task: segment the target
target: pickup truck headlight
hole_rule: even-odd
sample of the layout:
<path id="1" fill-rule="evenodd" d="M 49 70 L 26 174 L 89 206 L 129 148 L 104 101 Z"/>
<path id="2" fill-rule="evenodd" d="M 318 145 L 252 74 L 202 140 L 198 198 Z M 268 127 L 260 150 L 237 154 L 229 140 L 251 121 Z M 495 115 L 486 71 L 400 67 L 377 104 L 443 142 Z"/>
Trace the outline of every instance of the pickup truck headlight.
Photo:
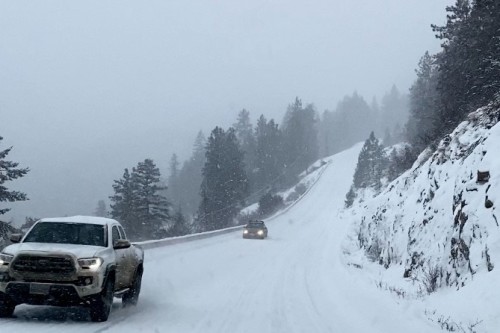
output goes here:
<path id="1" fill-rule="evenodd" d="M 88 269 L 92 271 L 94 271 L 98 269 L 102 264 L 103 260 L 102 259 L 98 257 L 93 257 L 95 258 L 86 258 L 78 259 L 78 263 L 82 269 Z"/>
<path id="2" fill-rule="evenodd" d="M 8 254 L 4 253 L 0 253 L 0 266 L 7 265 L 9 265 L 11 262 L 13 258 L 13 255 Z"/>
<path id="3" fill-rule="evenodd" d="M 247 234 L 248 232 L 247 228 L 246 230 L 245 228 L 243 231 L 244 234 Z"/>
<path id="4" fill-rule="evenodd" d="M 257 233 L 259 234 L 257 235 L 263 235 L 264 233 L 264 231 L 263 230 L 259 230 Z"/>

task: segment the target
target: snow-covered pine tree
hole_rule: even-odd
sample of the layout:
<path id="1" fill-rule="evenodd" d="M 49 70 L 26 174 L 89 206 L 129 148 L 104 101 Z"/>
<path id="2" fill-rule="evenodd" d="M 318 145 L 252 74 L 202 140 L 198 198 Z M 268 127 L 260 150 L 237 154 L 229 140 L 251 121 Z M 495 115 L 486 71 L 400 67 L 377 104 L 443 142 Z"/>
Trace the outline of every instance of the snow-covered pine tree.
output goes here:
<path id="1" fill-rule="evenodd" d="M 386 163 L 383 152 L 383 147 L 375 136 L 374 132 L 372 131 L 369 137 L 365 142 L 358 157 L 358 161 L 353 178 L 353 184 L 349 192 L 347 193 L 345 202 L 347 207 L 351 206 L 356 196 L 356 190 L 362 189 L 371 188 L 378 192 L 381 187 L 381 181 L 386 165 Z"/>
<path id="2" fill-rule="evenodd" d="M 141 235 L 140 230 L 140 223 L 137 217 L 136 208 L 137 203 L 135 186 L 128 169 L 125 169 L 122 178 L 118 180 L 115 180 L 112 186 L 115 194 L 109 197 L 111 202 L 110 206 L 111 210 L 110 214 L 112 218 L 121 222 L 129 238 L 133 240 L 139 239 Z"/>
<path id="3" fill-rule="evenodd" d="M 440 135 L 450 131 L 470 112 L 489 103 L 500 90 L 500 42 L 499 38 L 500 24 L 500 3 L 496 0 L 485 0 L 479 1 L 457 0 L 454 5 L 447 7 L 447 23 L 443 26 L 433 25 L 433 30 L 437 33 L 436 37 L 442 40 L 443 50 L 437 56 L 437 63 L 439 67 L 439 79 Z"/>
<path id="4" fill-rule="evenodd" d="M 296 180 L 296 176 L 303 171 L 313 162 L 318 158 L 319 149 L 318 146 L 317 120 L 316 113 L 312 104 L 303 107 L 301 100 L 297 97 L 293 103 L 288 108 L 282 125 L 283 141 L 283 151 L 286 151 L 285 169 L 286 181 L 292 183 Z"/>
<path id="5" fill-rule="evenodd" d="M 160 179 L 161 175 L 159 169 L 155 164 L 152 159 L 146 159 L 142 162 L 139 162 L 137 167 L 133 168 L 131 178 L 136 192 L 135 197 L 135 204 L 136 214 L 141 226 L 140 229 L 140 234 L 143 239 L 156 239 L 165 236 L 165 228 L 170 218 L 169 211 L 170 204 L 164 196 L 160 194 L 160 191 L 165 190 L 165 186 L 161 186 Z"/>
<path id="6" fill-rule="evenodd" d="M 406 127 L 406 138 L 411 145 L 419 152 L 436 139 L 440 130 L 438 129 L 439 125 L 439 118 L 438 95 L 437 86 L 439 73 L 434 58 L 427 51 L 419 62 L 416 72 L 417 78 L 410 89 L 410 115 Z"/>
<path id="7" fill-rule="evenodd" d="M 186 235 L 192 232 L 185 218 L 180 209 L 177 209 L 174 214 L 172 218 L 173 225 L 172 226 L 168 231 L 168 236 L 173 237 Z"/>
<path id="8" fill-rule="evenodd" d="M 254 169 L 256 142 L 253 130 L 253 127 L 250 120 L 250 113 L 246 109 L 242 109 L 238 114 L 237 120 L 233 127 L 241 149 L 244 153 L 244 157 L 245 171 L 248 177 L 249 187 L 249 191 L 252 192 L 254 188 L 254 184 L 256 180 L 256 176 L 253 172 Z"/>
<path id="9" fill-rule="evenodd" d="M 178 174 L 178 182 L 179 186 L 175 195 L 171 192 L 175 205 L 180 208 L 185 216 L 190 217 L 194 215 L 199 207 L 200 199 L 200 188 L 202 180 L 202 171 L 205 161 L 205 148 L 206 140 L 204 134 L 200 131 L 198 133 L 194 143 L 191 157 L 183 163 L 183 165 Z"/>
<path id="10" fill-rule="evenodd" d="M 10 153 L 12 147 L 8 148 L 0 151 L 0 202 L 11 202 L 28 200 L 27 195 L 24 193 L 19 191 L 9 190 L 4 184 L 9 181 L 15 180 L 24 176 L 29 172 L 29 168 L 18 168 L 19 163 L 5 160 L 6 156 Z M 10 211 L 10 208 L 4 208 L 0 210 L 0 216 Z M 3 139 L 0 135 L 0 144 Z"/>
<path id="11" fill-rule="evenodd" d="M 107 217 L 108 215 L 107 208 L 106 210 L 106 205 L 104 200 L 98 200 L 96 208 L 94 212 L 94 216 L 103 217 Z"/>
<path id="12" fill-rule="evenodd" d="M 244 200 L 248 193 L 248 183 L 243 160 L 243 153 L 240 149 L 235 133 L 234 129 L 230 128 L 227 132 L 217 126 L 212 132 L 208 140 L 206 151 L 206 161 L 202 171 L 203 179 L 200 192 L 202 197 L 198 213 L 197 224 L 204 230 L 211 230 L 223 228 L 230 225 L 242 207 Z"/>
<path id="13" fill-rule="evenodd" d="M 280 176 L 283 168 L 283 163 L 282 138 L 281 132 L 273 119 L 267 121 L 263 114 L 258 119 L 255 131 L 256 143 L 255 161 L 254 164 L 256 168 L 256 180 L 255 189 L 259 191 L 265 188 L 278 188 L 283 182 Z"/>
<path id="14" fill-rule="evenodd" d="M 168 187 L 169 193 L 168 197 L 173 205 L 179 205 L 178 197 L 181 190 L 182 186 L 179 181 L 179 172 L 180 174 L 178 156 L 174 153 L 171 157 L 169 167 L 169 176 L 167 180 Z M 166 190 L 164 195 L 167 195 Z"/>

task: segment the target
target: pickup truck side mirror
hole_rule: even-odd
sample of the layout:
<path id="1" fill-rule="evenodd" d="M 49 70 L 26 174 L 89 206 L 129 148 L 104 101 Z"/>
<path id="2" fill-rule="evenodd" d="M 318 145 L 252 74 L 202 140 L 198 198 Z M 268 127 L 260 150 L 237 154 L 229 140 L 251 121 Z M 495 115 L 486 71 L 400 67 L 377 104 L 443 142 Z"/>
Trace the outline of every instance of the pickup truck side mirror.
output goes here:
<path id="1" fill-rule="evenodd" d="M 19 243 L 21 240 L 23 235 L 21 234 L 15 233 L 17 234 L 11 234 L 10 239 L 11 242 L 14 243 Z"/>
<path id="2" fill-rule="evenodd" d="M 126 239 L 119 239 L 114 242 L 113 247 L 115 249 L 125 249 L 130 247 L 131 245 L 131 243 Z"/>

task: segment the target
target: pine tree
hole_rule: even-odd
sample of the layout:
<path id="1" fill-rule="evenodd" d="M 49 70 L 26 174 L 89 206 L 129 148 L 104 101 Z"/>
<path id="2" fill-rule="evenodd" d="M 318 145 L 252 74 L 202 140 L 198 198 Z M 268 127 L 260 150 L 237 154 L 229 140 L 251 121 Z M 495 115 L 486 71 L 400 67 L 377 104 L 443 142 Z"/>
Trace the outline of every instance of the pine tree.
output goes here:
<path id="1" fill-rule="evenodd" d="M 296 176 L 306 169 L 313 162 L 317 160 L 319 151 L 318 144 L 317 122 L 316 113 L 312 104 L 307 105 L 304 109 L 302 105 L 302 101 L 297 97 L 294 102 L 289 106 L 285 115 L 282 128 L 283 138 L 283 150 L 287 152 L 285 163 L 287 182 L 292 183 L 296 180 Z"/>
<path id="2" fill-rule="evenodd" d="M 10 190 L 4 185 L 6 182 L 14 180 L 20 178 L 24 176 L 29 172 L 29 168 L 18 168 L 19 163 L 14 162 L 5 160 L 6 156 L 9 154 L 13 147 L 8 148 L 0 151 L 0 202 L 8 202 L 23 201 L 28 200 L 27 196 L 24 192 Z M 10 211 L 10 208 L 4 208 L 0 210 L 0 216 Z M 0 144 L 3 139 L 0 135 Z"/>
<path id="3" fill-rule="evenodd" d="M 200 202 L 200 188 L 202 180 L 202 169 L 205 163 L 205 150 L 206 140 L 204 134 L 200 131 L 197 136 L 193 145 L 193 149 L 191 157 L 186 161 L 184 162 L 182 167 L 178 173 L 178 186 L 176 191 L 172 190 L 171 193 L 173 199 L 176 206 L 180 207 L 183 213 L 189 218 L 196 213 Z"/>
<path id="4" fill-rule="evenodd" d="M 283 183 L 283 179 L 280 178 L 284 162 L 284 158 L 282 148 L 282 136 L 277 124 L 275 124 L 274 120 L 267 121 L 263 114 L 261 115 L 258 120 L 255 130 L 256 144 L 255 159 L 254 163 L 256 168 L 256 181 L 255 188 L 260 191 L 265 188 L 277 188 Z"/>
<path id="5" fill-rule="evenodd" d="M 107 217 L 108 215 L 107 208 L 106 210 L 106 205 L 104 200 L 99 200 L 97 204 L 97 206 L 94 212 L 94 216 L 103 217 Z"/>
<path id="6" fill-rule="evenodd" d="M 446 25 L 442 26 L 433 25 L 433 30 L 437 33 L 436 37 L 442 40 L 443 50 L 436 56 L 440 74 L 438 86 L 439 92 L 440 121 L 439 134 L 447 132 L 453 128 L 470 112 L 489 103 L 500 90 L 500 40 L 499 36 L 500 26 L 500 3 L 496 0 L 483 0 L 479 1 L 457 0 L 455 4 L 446 8 L 448 13 Z"/>
<path id="7" fill-rule="evenodd" d="M 427 51 L 419 62 L 416 72 L 417 78 L 410 89 L 410 115 L 406 127 L 406 139 L 419 151 L 421 151 L 438 137 L 440 131 L 438 127 L 440 123 L 439 120 L 438 93 L 437 89 L 438 79 L 438 73 L 434 58 Z"/>
<path id="8" fill-rule="evenodd" d="M 33 226 L 40 218 L 34 217 L 25 217 L 25 222 L 21 225 L 20 230 L 23 232 L 25 232 Z"/>
<path id="9" fill-rule="evenodd" d="M 249 185 L 249 189 L 250 193 L 253 189 L 256 176 L 253 174 L 254 166 L 256 145 L 256 141 L 254 136 L 253 129 L 250 119 L 250 113 L 245 108 L 239 112 L 238 116 L 237 121 L 233 126 L 237 138 L 241 149 L 244 154 L 245 171 L 248 177 Z"/>
<path id="10" fill-rule="evenodd" d="M 356 168 L 353 179 L 353 183 L 354 189 L 367 188 L 371 187 L 379 191 L 381 184 L 381 179 L 383 174 L 384 166 L 383 147 L 379 143 L 373 132 L 371 132 L 369 137 L 362 148 L 358 158 L 358 162 Z"/>
<path id="11" fill-rule="evenodd" d="M 159 238 L 169 220 L 169 203 L 165 197 L 158 192 L 166 189 L 160 184 L 160 171 L 151 159 L 146 159 L 142 162 L 139 162 L 137 167 L 133 168 L 132 179 L 136 193 L 135 197 L 136 201 L 134 206 L 137 217 L 141 225 L 141 236 L 147 239 L 152 239 Z"/>
<path id="12" fill-rule="evenodd" d="M 401 94 L 395 85 L 393 85 L 390 91 L 383 96 L 381 105 L 380 110 L 380 114 L 379 119 L 381 123 L 377 129 L 382 132 L 386 128 L 394 128 L 398 124 L 403 124 L 407 122 L 409 113 L 408 98 L 407 94 Z"/>
<path id="13" fill-rule="evenodd" d="M 168 230 L 168 235 L 171 237 L 181 236 L 186 235 L 191 233 L 191 231 L 184 216 L 183 217 L 182 211 L 178 208 L 172 218 L 173 222 L 173 226 Z"/>
<path id="14" fill-rule="evenodd" d="M 385 128 L 383 142 L 384 145 L 387 146 L 393 145 L 395 143 L 391 134 L 389 128 Z"/>
<path id="15" fill-rule="evenodd" d="M 243 153 L 240 149 L 235 133 L 234 129 L 231 128 L 226 132 L 218 126 L 212 132 L 208 140 L 206 151 L 206 161 L 202 171 L 203 179 L 200 192 L 201 194 L 201 201 L 198 213 L 198 222 L 203 230 L 212 230 L 222 228 L 229 226 L 242 207 L 244 200 L 248 193 L 248 183 L 243 160 Z"/>
<path id="16" fill-rule="evenodd" d="M 412 167 L 413 163 L 417 157 L 415 151 L 408 145 L 406 145 L 403 150 L 399 151 L 399 152 L 394 149 L 390 152 L 387 170 L 387 177 L 388 181 L 392 181 L 398 177 L 404 172 Z"/>
<path id="17" fill-rule="evenodd" d="M 1 221 L 0 222 L 0 249 L 2 249 L 8 244 L 10 235 L 13 233 L 20 232 L 20 231 L 15 228 L 9 223 Z"/>
<path id="18" fill-rule="evenodd" d="M 121 222 L 126 231 L 128 236 L 132 239 L 139 239 L 141 236 L 141 227 L 140 222 L 138 219 L 136 208 L 137 202 L 137 196 L 136 185 L 133 181 L 128 169 L 125 169 L 122 178 L 118 180 L 115 180 L 112 186 L 115 194 L 109 197 L 111 202 L 110 206 L 111 210 L 111 217 Z"/>
<path id="19" fill-rule="evenodd" d="M 173 204 L 180 205 L 178 200 L 182 185 L 180 184 L 179 173 L 180 175 L 179 164 L 177 154 L 173 153 L 171 157 L 170 162 L 169 172 L 170 172 L 167 182 L 169 190 L 169 197 Z M 164 195 L 167 195 L 166 190 Z"/>
<path id="20" fill-rule="evenodd" d="M 176 154 L 172 154 L 170 162 L 170 172 L 169 179 L 176 180 L 176 179 L 178 176 L 179 169 L 178 171 L 179 163 L 178 158 Z M 170 185 L 170 180 L 169 183 Z"/>

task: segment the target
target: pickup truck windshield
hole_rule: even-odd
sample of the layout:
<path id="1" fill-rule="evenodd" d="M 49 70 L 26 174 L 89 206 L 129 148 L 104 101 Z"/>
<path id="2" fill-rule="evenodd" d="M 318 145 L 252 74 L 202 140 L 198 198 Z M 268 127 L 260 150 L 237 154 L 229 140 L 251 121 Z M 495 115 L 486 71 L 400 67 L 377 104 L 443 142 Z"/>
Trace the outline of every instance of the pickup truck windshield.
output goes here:
<path id="1" fill-rule="evenodd" d="M 73 223 L 53 222 L 41 222 L 36 224 L 26 237 L 25 236 L 24 242 L 51 243 L 66 244 L 89 245 L 106 247 L 105 226 L 94 224 Z"/>

